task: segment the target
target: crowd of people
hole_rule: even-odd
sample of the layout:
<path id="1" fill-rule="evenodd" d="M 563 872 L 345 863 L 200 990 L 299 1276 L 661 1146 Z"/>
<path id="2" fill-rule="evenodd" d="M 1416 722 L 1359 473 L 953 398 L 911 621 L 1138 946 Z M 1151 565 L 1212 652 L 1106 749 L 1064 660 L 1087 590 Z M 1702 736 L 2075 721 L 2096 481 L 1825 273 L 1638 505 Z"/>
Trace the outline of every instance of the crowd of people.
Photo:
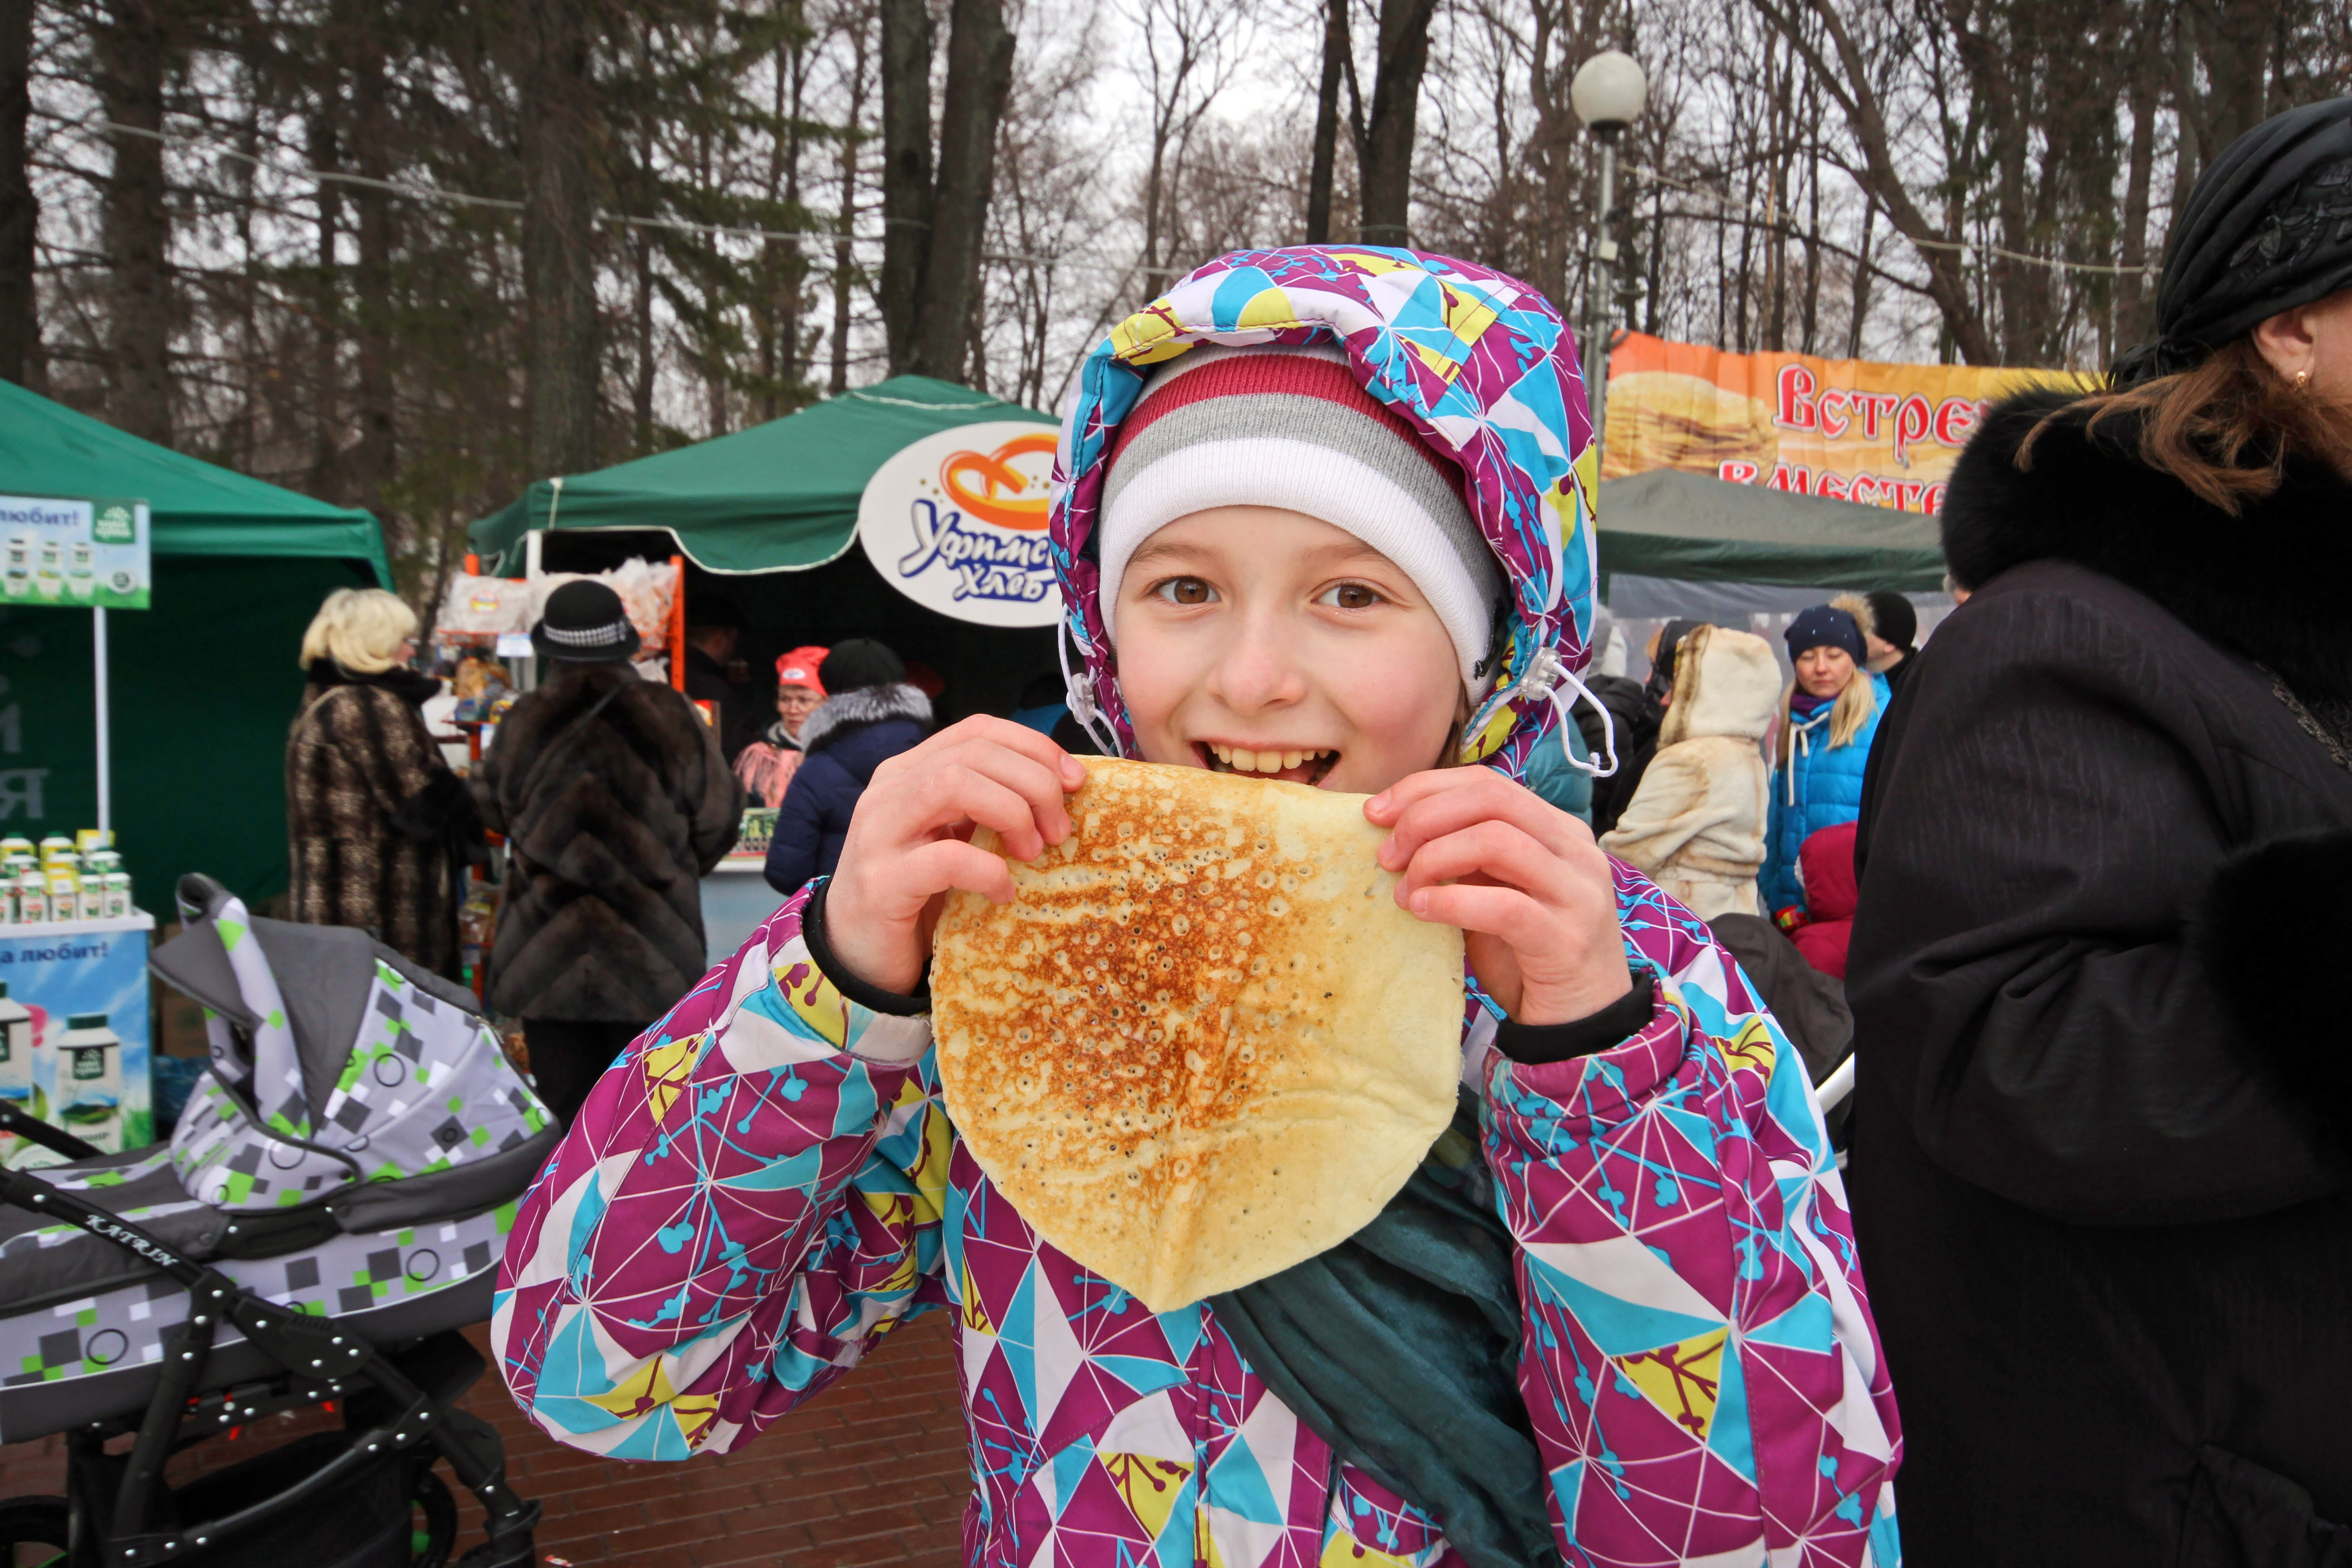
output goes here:
<path id="1" fill-rule="evenodd" d="M 1234 326 L 1219 288 L 1180 289 L 1105 342 L 1081 374 L 1052 527 L 1084 668 L 1023 714 L 940 726 L 896 654 L 865 639 L 782 656 L 774 719 L 695 710 L 625 667 L 636 637 L 608 589 L 565 585 L 533 638 L 552 674 L 517 702 L 469 788 L 438 763 L 404 667 L 415 625 L 389 595 L 337 595 L 301 650 L 310 680 L 288 755 L 298 917 L 362 925 L 446 972 L 449 900 L 488 829 L 509 857 L 489 1001 L 524 1022 L 541 1091 L 572 1131 L 514 1222 L 494 1335 L 515 1399 L 555 1437 L 610 1454 L 724 1452 L 848 1373 L 905 1316 L 954 1310 L 976 1456 L 967 1560 L 1124 1563 L 1174 1541 L 1188 1563 L 1818 1562 L 2323 1568 L 2352 1562 L 2352 1144 L 2342 1130 L 2352 1082 L 2324 962 L 2347 934 L 2336 869 L 2352 868 L 2352 599 L 2334 569 L 2352 506 L 2352 100 L 2277 115 L 2216 158 L 2180 214 L 2157 299 L 2157 334 L 2093 394 L 2023 393 L 1992 409 L 1951 474 L 1940 525 L 1958 608 L 1925 640 L 1903 595 L 1840 595 L 1798 614 L 1781 638 L 1689 620 L 1660 628 L 1645 679 L 1583 675 L 1590 601 L 1558 602 L 1562 542 L 1518 521 L 1576 447 L 1563 402 L 1519 397 L 1499 367 L 1575 384 L 1570 336 L 1538 295 L 1487 310 L 1434 416 L 1384 371 L 1401 268 L 1507 292 L 1485 268 L 1408 253 L 1252 252 L 1241 300 L 1282 289 L 1284 338 Z M 1291 762 L 1273 775 L 1363 795 L 1405 909 L 1463 931 L 1480 1003 L 1464 1041 L 1496 1228 L 1430 1235 L 1412 1268 L 1350 1264 L 1155 1317 L 1055 1249 L 990 1184 L 947 1115 L 930 1048 L 928 931 L 950 889 L 1010 897 L 1004 864 L 966 841 L 982 825 L 1024 859 L 1070 835 L 1076 723 L 1131 758 L 1231 771 L 1225 752 Z M 708 979 L 695 881 L 730 843 L 747 799 L 779 813 L 766 871 L 784 907 Z M 1505 1263 L 1485 1323 L 1369 1363 L 1370 1328 L 1459 1306 L 1476 1247 Z M 1705 1377 L 1706 1415 L 1649 1417 L 1652 1366 Z M 1149 1461 L 1157 1513 L 1091 1477 Z M 1851 1071 L 1832 1142 L 1812 1086 Z M 704 1048 L 656 1072 L 631 1064 L 689 1036 Z M 727 1140 L 675 1138 L 686 1116 L 723 1120 Z M 714 1207 L 713 1190 L 751 1179 L 761 1201 Z"/>

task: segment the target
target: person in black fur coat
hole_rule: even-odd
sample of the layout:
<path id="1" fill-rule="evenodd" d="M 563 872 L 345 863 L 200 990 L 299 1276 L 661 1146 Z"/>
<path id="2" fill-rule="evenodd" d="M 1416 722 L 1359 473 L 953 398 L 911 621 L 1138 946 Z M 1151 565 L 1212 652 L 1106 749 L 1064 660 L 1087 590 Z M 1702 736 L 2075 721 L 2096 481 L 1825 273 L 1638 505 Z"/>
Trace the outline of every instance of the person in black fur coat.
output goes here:
<path id="1" fill-rule="evenodd" d="M 2157 343 L 2120 363 L 2113 390 L 2078 400 L 2036 392 L 1995 408 L 1950 478 L 1942 533 L 1954 580 L 1974 593 L 1922 652 L 1878 735 L 1861 817 L 1861 894 L 1848 973 L 1858 1061 L 1850 1177 L 1857 1232 L 1906 1433 L 1901 1505 L 1906 1564 L 2345 1568 L 2352 1560 L 2352 105 L 2339 101 L 2272 121 L 2216 160 L 2168 251 Z"/>
<path id="2" fill-rule="evenodd" d="M 635 675 L 628 660 L 639 642 L 616 594 L 598 582 L 568 583 L 551 595 L 533 639 L 551 673 L 509 710 L 473 783 L 485 822 L 509 839 L 504 896 L 488 964 L 488 1002 L 521 1021 L 540 1096 L 566 1127 L 608 1064 L 693 985 L 709 965 L 698 883 L 736 840 L 745 792 L 724 761 L 716 733 L 681 693 Z"/>

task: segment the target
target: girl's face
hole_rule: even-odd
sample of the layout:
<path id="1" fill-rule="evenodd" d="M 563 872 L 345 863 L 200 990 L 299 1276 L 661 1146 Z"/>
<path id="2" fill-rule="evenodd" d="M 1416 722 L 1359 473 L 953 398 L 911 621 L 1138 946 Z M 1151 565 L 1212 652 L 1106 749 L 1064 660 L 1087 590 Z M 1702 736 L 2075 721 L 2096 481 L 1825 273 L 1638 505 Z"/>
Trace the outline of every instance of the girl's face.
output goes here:
<path id="1" fill-rule="evenodd" d="M 805 686 L 792 684 L 779 687 L 776 701 L 777 710 L 789 733 L 797 736 L 801 727 L 820 703 L 821 699 L 815 691 Z"/>
<path id="2" fill-rule="evenodd" d="M 1856 667 L 1850 654 L 1843 648 L 1823 646 L 1808 649 L 1794 659 L 1797 682 L 1805 694 L 1817 698 L 1833 698 L 1843 691 L 1854 674 Z"/>
<path id="3" fill-rule="evenodd" d="M 1377 794 L 1409 774 L 1437 765 L 1465 705 L 1455 652 L 1443 624 L 1403 571 L 1354 535 L 1302 513 L 1267 507 L 1228 506 L 1187 515 L 1153 533 L 1129 560 L 1117 599 L 1118 673 L 1143 760 L 1286 779 L 1349 793 Z"/>

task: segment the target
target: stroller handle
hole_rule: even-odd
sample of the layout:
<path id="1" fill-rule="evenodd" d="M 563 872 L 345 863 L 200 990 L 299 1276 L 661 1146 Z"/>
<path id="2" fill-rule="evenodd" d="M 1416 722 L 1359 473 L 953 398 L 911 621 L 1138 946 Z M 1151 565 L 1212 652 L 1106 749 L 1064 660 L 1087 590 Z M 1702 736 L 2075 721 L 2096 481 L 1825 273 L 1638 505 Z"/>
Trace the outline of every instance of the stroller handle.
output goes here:
<path id="1" fill-rule="evenodd" d="M 56 1153 L 69 1161 L 88 1159 L 102 1153 L 96 1147 L 18 1109 L 9 1101 L 0 1100 L 0 1133 L 11 1133 Z"/>

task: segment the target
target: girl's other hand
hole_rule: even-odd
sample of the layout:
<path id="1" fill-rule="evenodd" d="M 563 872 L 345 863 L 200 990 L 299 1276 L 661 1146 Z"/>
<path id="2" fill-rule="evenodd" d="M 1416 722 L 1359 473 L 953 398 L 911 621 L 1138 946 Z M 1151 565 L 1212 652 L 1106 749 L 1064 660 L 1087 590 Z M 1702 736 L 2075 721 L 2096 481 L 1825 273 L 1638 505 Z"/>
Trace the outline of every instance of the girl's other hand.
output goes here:
<path id="1" fill-rule="evenodd" d="M 1589 1016 L 1622 999 L 1633 984 L 1621 935 L 1612 867 L 1587 825 L 1491 769 L 1475 766 L 1426 771 L 1410 775 L 1365 804 L 1368 820 L 1392 830 L 1378 854 L 1382 868 L 1403 874 L 1394 891 L 1398 903 L 1420 918 L 1464 930 L 1470 965 L 1488 993 L 1515 1022 L 1531 1025 L 1567 1023 Z"/>
<path id="2" fill-rule="evenodd" d="M 859 980 L 891 992 L 911 993 L 919 979 L 946 890 L 961 888 L 1000 903 L 1010 901 L 1015 889 L 1003 858 L 969 843 L 978 826 L 995 831 L 1007 856 L 1029 861 L 1068 837 L 1073 826 L 1063 798 L 1085 782 L 1084 767 L 1046 736 L 1003 718 L 970 717 L 880 764 L 856 805 L 825 900 L 825 936 L 835 956 Z"/>

